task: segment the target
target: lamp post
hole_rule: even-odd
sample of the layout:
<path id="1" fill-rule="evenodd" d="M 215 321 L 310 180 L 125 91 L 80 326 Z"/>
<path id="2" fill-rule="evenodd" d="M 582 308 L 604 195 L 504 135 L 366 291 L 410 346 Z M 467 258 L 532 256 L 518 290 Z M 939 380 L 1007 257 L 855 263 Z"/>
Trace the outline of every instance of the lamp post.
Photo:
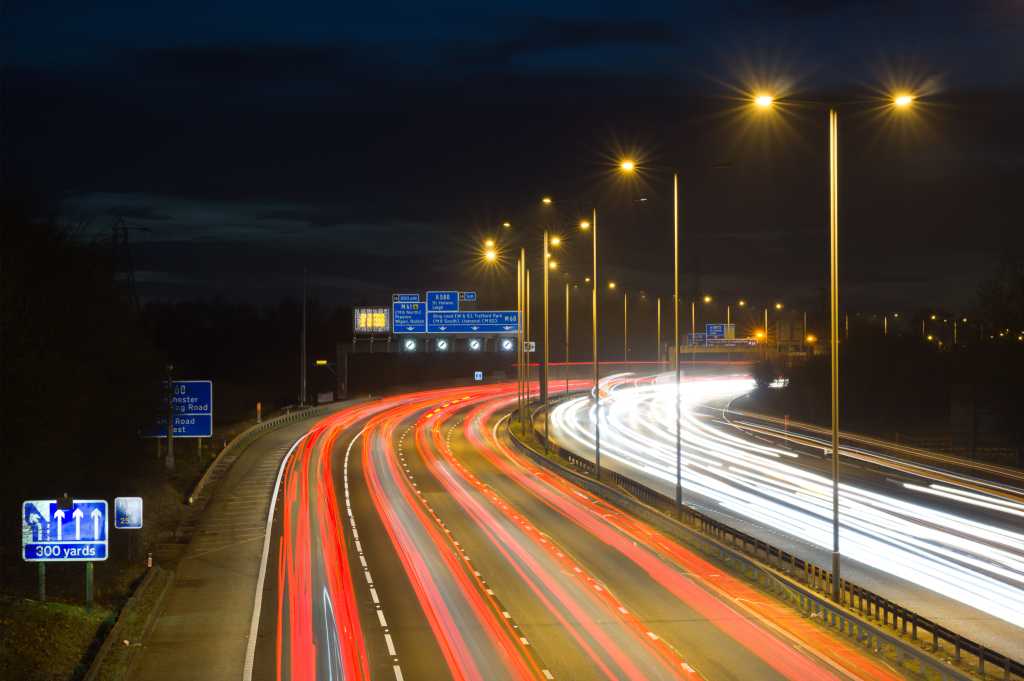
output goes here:
<path id="1" fill-rule="evenodd" d="M 623 291 L 623 301 L 624 305 L 623 310 L 624 346 L 624 362 L 628 362 L 628 292 Z"/>
<path id="2" fill-rule="evenodd" d="M 833 503 L 832 599 L 838 601 L 841 597 L 841 585 L 839 531 L 839 416 L 838 394 L 839 374 L 838 356 L 839 340 L 838 247 L 838 113 L 835 107 L 828 107 L 828 167 L 829 189 L 829 218 L 830 308 L 831 407 Z M 895 109 L 908 109 L 914 102 L 914 96 L 908 93 L 896 93 L 890 101 Z M 769 94 L 759 94 L 754 99 L 755 106 L 761 109 L 772 109 L 776 100 Z"/>
<path id="3" fill-rule="evenodd" d="M 656 332 L 656 360 L 660 365 L 661 359 L 661 299 L 659 295 L 656 300 L 656 323 L 657 327 Z"/>
<path id="4" fill-rule="evenodd" d="M 677 515 L 681 515 L 682 507 L 681 468 L 682 464 L 681 431 L 681 410 L 680 406 L 681 394 L 681 375 L 679 329 L 679 311 L 680 305 L 679 282 L 679 209 L 678 174 L 673 172 L 673 277 L 674 281 L 673 294 L 673 318 L 674 340 L 673 364 L 675 376 L 676 390 L 675 400 L 676 404 L 676 501 Z M 628 159 L 620 162 L 620 170 L 625 173 L 633 173 L 636 169 L 636 163 Z"/>
<path id="5" fill-rule="evenodd" d="M 593 261 L 592 286 L 592 352 L 593 356 L 595 413 L 595 463 L 596 479 L 601 480 L 600 445 L 600 407 L 598 319 L 598 249 L 597 245 L 598 225 L 596 207 L 593 211 L 592 220 L 589 226 L 591 230 Z M 588 229 L 585 223 L 581 223 L 581 229 Z"/>
<path id="6" fill-rule="evenodd" d="M 565 393 L 568 394 L 569 390 L 569 368 L 570 346 L 570 284 L 567 279 L 565 286 L 565 377 Z"/>
<path id="7" fill-rule="evenodd" d="M 543 340 L 542 369 L 540 391 L 544 417 L 544 452 L 548 453 L 549 445 L 548 391 L 549 385 L 549 276 L 550 267 L 549 234 L 546 228 L 543 233 L 543 283 L 542 287 L 543 305 Z"/>

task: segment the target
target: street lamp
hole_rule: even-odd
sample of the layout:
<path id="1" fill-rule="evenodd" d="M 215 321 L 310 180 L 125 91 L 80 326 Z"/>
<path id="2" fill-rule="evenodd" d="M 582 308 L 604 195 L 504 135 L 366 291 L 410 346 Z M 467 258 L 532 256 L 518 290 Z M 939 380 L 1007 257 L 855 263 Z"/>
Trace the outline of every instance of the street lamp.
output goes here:
<path id="1" fill-rule="evenodd" d="M 837 602 L 841 600 L 841 583 L 839 537 L 839 418 L 838 395 L 839 372 L 838 353 L 839 339 L 838 250 L 839 246 L 838 235 L 838 111 L 831 105 L 828 109 L 829 178 L 830 258 L 830 323 L 832 453 L 833 509 L 832 599 Z M 905 93 L 896 93 L 891 100 L 895 109 L 908 110 L 914 102 L 913 94 Z M 771 95 L 763 93 L 754 97 L 754 105 L 761 109 L 771 109 L 775 101 Z"/>
<path id="2" fill-rule="evenodd" d="M 682 506 L 682 494 L 681 475 L 682 471 L 681 422 L 681 375 L 679 333 L 679 308 L 680 304 L 679 285 L 679 235 L 678 174 L 673 172 L 673 271 L 674 275 L 673 302 L 674 348 L 673 366 L 675 371 L 676 393 L 675 397 L 676 423 L 676 502 L 677 514 L 681 516 Z M 620 164 L 620 169 L 626 173 L 633 173 L 636 169 L 636 162 L 630 159 L 625 159 Z"/>

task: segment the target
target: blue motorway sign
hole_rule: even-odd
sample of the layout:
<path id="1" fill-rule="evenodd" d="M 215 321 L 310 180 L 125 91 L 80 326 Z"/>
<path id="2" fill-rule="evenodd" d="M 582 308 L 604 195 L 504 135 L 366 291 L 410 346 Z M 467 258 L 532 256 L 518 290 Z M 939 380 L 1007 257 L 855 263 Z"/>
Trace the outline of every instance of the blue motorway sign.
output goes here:
<path id="1" fill-rule="evenodd" d="M 195 438 L 212 437 L 213 425 L 213 409 L 212 380 L 181 380 L 173 382 L 173 394 L 172 398 L 174 423 L 173 434 L 175 438 Z M 167 419 L 165 415 L 161 415 L 153 426 L 145 431 L 142 436 L 152 438 L 167 438 Z"/>
<path id="2" fill-rule="evenodd" d="M 56 500 L 31 500 L 23 502 L 22 519 L 23 560 L 32 562 L 47 561 L 102 561 L 108 558 L 108 527 L 107 504 L 106 500 L 74 500 L 71 509 L 59 509 Z"/>
<path id="3" fill-rule="evenodd" d="M 427 328 L 430 333 L 498 333 L 514 331 L 518 329 L 518 313 L 514 311 L 465 311 L 437 312 L 431 309 L 427 314 Z"/>
<path id="4" fill-rule="evenodd" d="M 456 291 L 426 291 L 426 298 L 427 307 L 429 311 L 457 311 L 459 308 L 460 292 Z"/>
<path id="5" fill-rule="evenodd" d="M 140 497 L 116 497 L 114 504 L 114 523 L 115 529 L 142 529 L 143 525 L 143 499 Z"/>
<path id="6" fill-rule="evenodd" d="M 392 295 L 392 303 L 399 303 L 420 302 L 420 298 L 419 293 L 396 293 Z"/>
<path id="7" fill-rule="evenodd" d="M 477 293 L 474 291 L 463 291 L 459 293 L 459 300 L 465 302 L 475 302 L 477 299 Z"/>
<path id="8" fill-rule="evenodd" d="M 426 304 L 419 302 L 394 302 L 392 306 L 392 330 L 397 333 L 427 333 L 426 318 Z"/>
<path id="9" fill-rule="evenodd" d="M 706 337 L 709 339 L 718 339 L 726 337 L 726 324 L 706 324 Z"/>

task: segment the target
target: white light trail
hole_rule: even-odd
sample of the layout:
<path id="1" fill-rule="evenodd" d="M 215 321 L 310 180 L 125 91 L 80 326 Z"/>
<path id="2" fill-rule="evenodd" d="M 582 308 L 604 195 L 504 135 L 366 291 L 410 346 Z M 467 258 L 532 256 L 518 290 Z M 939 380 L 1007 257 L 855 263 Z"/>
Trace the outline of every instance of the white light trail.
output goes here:
<path id="1" fill-rule="evenodd" d="M 841 548 L 844 556 L 983 611 L 1024 628 L 1024 534 L 970 517 L 982 509 L 1015 516 L 1022 515 L 1021 505 L 941 485 L 905 485 L 908 490 L 928 495 L 958 509 L 956 513 L 840 482 Z M 742 438 L 730 427 L 697 415 L 697 407 L 716 400 L 727 400 L 752 390 L 752 379 L 730 377 L 687 381 L 680 385 L 683 450 L 683 490 L 699 495 L 733 514 L 781 529 L 789 535 L 829 551 L 832 544 L 832 479 L 797 466 L 794 452 Z M 635 478 L 671 495 L 675 485 L 675 383 L 641 384 L 618 377 L 614 384 L 603 386 L 601 438 L 603 458 L 636 469 Z M 589 456 L 593 450 L 594 412 L 592 399 L 581 397 L 563 402 L 551 412 L 552 434 L 575 453 Z"/>

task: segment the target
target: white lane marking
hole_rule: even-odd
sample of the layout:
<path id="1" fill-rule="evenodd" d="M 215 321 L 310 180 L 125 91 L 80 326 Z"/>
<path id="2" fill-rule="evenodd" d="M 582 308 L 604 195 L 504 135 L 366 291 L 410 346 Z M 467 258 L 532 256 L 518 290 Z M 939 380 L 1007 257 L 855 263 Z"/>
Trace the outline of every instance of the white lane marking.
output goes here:
<path id="1" fill-rule="evenodd" d="M 311 433 L 307 432 L 295 441 L 286 454 L 279 467 L 273 490 L 267 519 L 264 543 L 254 598 L 253 614 L 251 620 L 242 679 L 245 681 L 251 681 L 253 672 L 255 649 L 258 630 L 270 543 L 271 531 L 277 499 L 283 472 L 293 453 L 301 441 Z"/>
<path id="2" fill-rule="evenodd" d="M 393 658 L 397 658 L 397 652 L 392 638 L 388 630 L 388 625 L 368 568 L 360 541 L 351 504 L 351 500 L 348 473 L 348 466 L 352 448 L 356 441 L 361 439 L 364 435 L 366 428 L 365 425 L 351 440 L 346 450 L 343 466 L 343 474 L 347 513 L 349 518 L 353 538 L 369 589 L 371 598 L 376 607 L 376 613 L 381 627 L 384 631 L 385 641 L 389 655 Z M 393 664 L 396 681 L 405 681 L 399 664 Z"/>
<path id="3" fill-rule="evenodd" d="M 546 669 L 541 670 L 546 679 L 550 680 L 554 680 L 554 676 L 550 673 L 550 671 Z"/>

